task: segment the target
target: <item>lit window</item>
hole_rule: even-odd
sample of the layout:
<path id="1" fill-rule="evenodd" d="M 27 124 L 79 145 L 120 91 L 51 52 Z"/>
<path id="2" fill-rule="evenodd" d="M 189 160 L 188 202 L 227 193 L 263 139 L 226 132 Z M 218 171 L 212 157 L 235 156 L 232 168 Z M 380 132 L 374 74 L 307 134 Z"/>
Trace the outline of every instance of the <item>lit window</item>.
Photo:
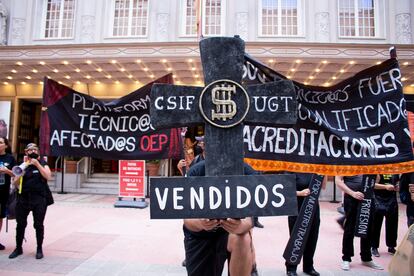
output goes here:
<path id="1" fill-rule="evenodd" d="M 115 0 L 114 12 L 113 27 L 113 36 L 117 37 L 132 36 L 147 36 L 148 14 L 148 0 Z"/>
<path id="2" fill-rule="evenodd" d="M 224 34 L 224 27 L 225 19 L 224 21 L 225 9 L 225 1 L 221 0 L 204 0 L 200 2 L 201 6 L 202 28 L 202 34 L 205 36 L 218 36 Z M 183 0 L 184 15 L 185 21 L 184 19 L 183 26 L 184 24 L 183 34 L 187 36 L 193 36 L 197 34 L 197 11 L 196 0 Z"/>
<path id="3" fill-rule="evenodd" d="M 75 0 L 47 0 L 46 12 L 44 30 L 45 38 L 69 38 L 73 37 L 74 14 L 75 8 Z"/>
<path id="4" fill-rule="evenodd" d="M 376 32 L 375 25 L 376 9 L 375 0 L 338 0 L 338 7 L 339 28 L 339 32 L 340 36 L 351 37 L 376 37 Z"/>
<path id="5" fill-rule="evenodd" d="M 299 1 L 295 0 L 261 0 L 259 10 L 259 29 L 260 35 L 267 36 L 295 36 L 299 34 L 298 16 L 299 12 Z"/>

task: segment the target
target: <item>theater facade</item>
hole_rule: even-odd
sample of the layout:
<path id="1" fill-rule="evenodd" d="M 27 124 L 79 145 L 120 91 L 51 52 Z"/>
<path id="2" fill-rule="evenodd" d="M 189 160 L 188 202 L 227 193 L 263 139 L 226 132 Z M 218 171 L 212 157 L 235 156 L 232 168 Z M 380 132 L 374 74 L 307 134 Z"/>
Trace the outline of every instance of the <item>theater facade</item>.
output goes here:
<path id="1" fill-rule="evenodd" d="M 404 93 L 414 93 L 414 0 L 391 1 L 381 0 L 360 1 L 356 0 L 242 0 L 238 1 L 218 0 L 0 0 L 0 127 L 7 130 L 7 134 L 13 146 L 13 153 L 21 160 L 24 147 L 28 142 L 39 142 L 41 104 L 44 78 L 50 78 L 77 91 L 105 101 L 117 99 L 166 74 L 173 73 L 174 84 L 200 86 L 204 84 L 198 44 L 200 37 L 239 35 L 246 43 L 246 52 L 287 78 L 312 86 L 330 86 L 352 76 L 358 72 L 382 62 L 390 57 L 389 48 L 395 45 L 404 84 Z M 78 167 L 84 168 L 74 179 L 73 189 L 80 191 L 90 177 L 118 173 L 117 161 L 83 158 L 78 161 Z M 159 172 L 164 175 L 175 174 L 175 161 L 168 160 Z M 49 158 L 50 167 L 55 168 L 59 161 L 54 157 Z M 103 191 L 92 184 L 83 192 Z M 117 189 L 112 187 L 104 192 L 113 193 Z M 410 121 L 414 124 L 414 117 L 410 115 Z"/>

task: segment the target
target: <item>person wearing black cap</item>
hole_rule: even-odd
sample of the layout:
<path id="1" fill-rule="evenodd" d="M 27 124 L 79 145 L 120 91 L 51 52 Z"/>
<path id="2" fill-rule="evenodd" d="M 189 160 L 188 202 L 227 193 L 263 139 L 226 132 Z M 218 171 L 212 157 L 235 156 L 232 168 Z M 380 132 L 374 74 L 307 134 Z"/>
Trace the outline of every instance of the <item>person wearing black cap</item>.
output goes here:
<path id="1" fill-rule="evenodd" d="M 34 225 L 36 232 L 37 248 L 36 255 L 36 259 L 41 259 L 43 256 L 42 246 L 44 235 L 44 220 L 48 204 L 48 200 L 47 199 L 49 190 L 47 181 L 50 179 L 51 175 L 50 169 L 45 161 L 40 158 L 38 146 L 33 143 L 29 143 L 25 149 L 25 154 L 27 158 L 26 164 L 27 166 L 24 170 L 23 174 L 16 176 L 13 183 L 19 188 L 19 192 L 16 207 L 16 220 L 17 224 L 16 229 L 16 248 L 9 256 L 11 259 L 23 254 L 22 244 L 27 224 L 27 218 L 31 210 L 33 215 Z"/>

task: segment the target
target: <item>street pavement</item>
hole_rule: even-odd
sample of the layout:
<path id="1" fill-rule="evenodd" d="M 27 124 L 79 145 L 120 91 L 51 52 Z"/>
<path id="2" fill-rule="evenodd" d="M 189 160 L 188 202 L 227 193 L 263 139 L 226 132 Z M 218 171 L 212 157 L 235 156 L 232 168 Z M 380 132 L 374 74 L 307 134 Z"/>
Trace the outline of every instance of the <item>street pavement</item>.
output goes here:
<path id="1" fill-rule="evenodd" d="M 151 276 L 177 276 L 186 275 L 185 269 L 180 265 L 184 257 L 182 226 L 181 220 L 150 220 L 149 209 L 121 208 L 113 208 L 117 197 L 113 196 L 78 194 L 54 194 L 55 204 L 48 208 L 45 223 L 44 259 L 35 260 L 36 244 L 32 218 L 30 214 L 26 234 L 27 241 L 23 244 L 24 255 L 9 260 L 8 255 L 13 251 L 15 244 L 15 220 L 8 221 L 8 233 L 4 221 L 0 241 L 7 248 L 0 252 L 0 275 L 14 276 L 53 275 L 126 275 Z M 351 265 L 351 270 L 347 272 L 340 270 L 342 231 L 336 221 L 340 214 L 336 211 L 338 203 L 321 202 L 321 226 L 315 259 L 315 268 L 323 275 L 386 275 L 391 257 L 386 251 L 384 229 L 379 250 L 381 257 L 373 259 L 386 269 L 382 271 L 376 271 L 361 265 L 359 254 L 359 240 L 355 239 L 355 256 Z M 255 229 L 253 234 L 259 275 L 285 275 L 285 269 L 282 254 L 288 239 L 287 217 L 263 217 L 259 220 L 265 225 L 263 229 Z M 405 206 L 401 205 L 399 220 L 399 242 L 407 231 Z M 299 264 L 298 275 L 304 275 Z"/>

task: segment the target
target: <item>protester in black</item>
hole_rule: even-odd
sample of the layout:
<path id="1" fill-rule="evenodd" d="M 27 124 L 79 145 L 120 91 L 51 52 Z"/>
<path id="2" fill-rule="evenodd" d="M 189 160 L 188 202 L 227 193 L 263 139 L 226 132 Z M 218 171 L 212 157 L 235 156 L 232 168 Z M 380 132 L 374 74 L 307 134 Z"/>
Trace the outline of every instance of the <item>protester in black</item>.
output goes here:
<path id="1" fill-rule="evenodd" d="M 310 229 L 309 235 L 304 249 L 303 260 L 303 273 L 314 276 L 318 276 L 320 275 L 314 268 L 313 263 L 314 265 L 313 259 L 318 239 L 320 222 L 320 213 L 319 202 L 317 202 L 314 217 Z M 305 198 L 310 195 L 309 185 L 312 179 L 313 174 L 307 173 L 296 173 L 296 191 L 297 196 L 298 212 L 299 212 L 301 208 Z M 297 265 L 291 264 L 287 262 L 285 263 L 288 276 L 296 276 Z M 289 232 L 292 233 L 295 224 L 298 216 L 289 216 L 288 218 Z M 325 177 L 322 186 L 325 187 L 326 180 Z"/>
<path id="2" fill-rule="evenodd" d="M 184 242 L 186 254 L 186 267 L 188 275 L 193 276 L 221 276 L 224 266 L 225 261 L 229 259 L 229 274 L 239 276 L 250 275 L 253 262 L 253 249 L 251 233 L 250 231 L 253 226 L 252 218 L 235 219 L 229 218 L 227 219 L 185 219 L 183 227 L 185 237 Z M 205 176 L 205 161 L 201 161 L 191 167 L 187 176 Z M 251 167 L 245 164 L 244 171 L 245 175 L 257 173 Z"/>
<path id="3" fill-rule="evenodd" d="M 342 264 L 341 266 L 343 270 L 349 270 L 350 268 L 351 259 L 354 255 L 354 248 L 353 243 L 358 210 L 359 202 L 364 199 L 363 186 L 363 175 L 359 175 L 355 176 L 335 176 L 335 183 L 344 193 L 344 207 L 346 219 L 345 220 L 344 230 L 342 244 Z M 373 261 L 370 249 L 371 245 L 371 238 L 369 233 L 366 238 L 360 238 L 360 253 L 362 264 L 374 269 L 383 270 L 381 266 L 377 264 Z M 369 223 L 367 227 L 370 227 L 371 223 Z M 370 216 L 370 220 L 372 221 L 372 216 Z"/>
<path id="4" fill-rule="evenodd" d="M 3 224 L 3 220 L 6 216 L 7 203 L 8 201 L 10 191 L 11 177 L 13 174 L 11 170 L 14 165 L 15 167 L 15 160 L 11 153 L 9 142 L 6 137 L 0 137 L 0 232 Z M 4 250 L 6 248 L 0 242 L 0 250 Z"/>
<path id="5" fill-rule="evenodd" d="M 406 209 L 407 221 L 408 227 L 409 227 L 414 224 L 414 173 L 412 172 L 408 173 L 402 174 L 400 182 L 400 198 L 402 203 L 406 204 Z"/>
<path id="6" fill-rule="evenodd" d="M 44 226 L 43 224 L 47 208 L 47 199 L 48 185 L 47 180 L 49 180 L 51 176 L 51 172 L 45 161 L 39 157 L 38 150 L 38 145 L 31 143 L 26 146 L 25 151 L 27 158 L 27 166 L 23 175 L 15 178 L 14 184 L 19 187 L 19 193 L 16 208 L 16 220 L 17 224 L 16 229 L 16 248 L 9 256 L 9 258 L 15 258 L 23 253 L 22 244 L 24 237 L 25 229 L 27 225 L 27 218 L 31 210 L 32 211 L 34 223 L 34 227 L 36 231 L 37 248 L 36 255 L 36 259 L 40 259 L 43 258 L 43 252 L 42 247 L 44 235 Z"/>
<path id="7" fill-rule="evenodd" d="M 375 208 L 373 216 L 372 227 L 371 252 L 373 256 L 379 257 L 380 255 L 378 251 L 380 240 L 381 230 L 384 217 L 385 217 L 386 243 L 389 253 L 393 255 L 396 251 L 395 248 L 397 244 L 398 224 L 398 205 L 396 192 L 399 190 L 398 180 L 399 182 L 399 176 L 390 174 L 381 174 L 379 182 L 375 184 Z"/>

